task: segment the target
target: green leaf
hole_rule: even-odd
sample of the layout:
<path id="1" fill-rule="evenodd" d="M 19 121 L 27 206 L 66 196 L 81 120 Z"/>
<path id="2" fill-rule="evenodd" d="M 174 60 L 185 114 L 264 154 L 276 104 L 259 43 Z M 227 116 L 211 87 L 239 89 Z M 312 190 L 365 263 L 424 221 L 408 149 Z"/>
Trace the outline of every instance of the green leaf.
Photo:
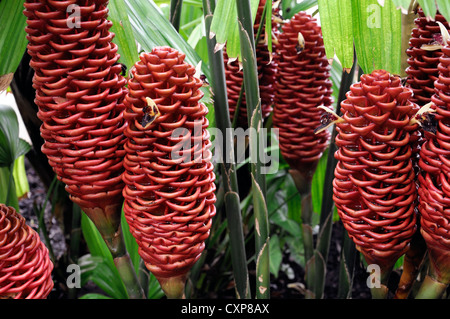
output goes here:
<path id="1" fill-rule="evenodd" d="M 89 250 L 92 256 L 104 258 L 108 261 L 110 266 L 114 268 L 114 264 L 112 256 L 107 246 L 100 233 L 94 224 L 83 212 L 81 220 L 82 232 Z"/>
<path id="2" fill-rule="evenodd" d="M 94 256 L 87 254 L 78 259 L 78 265 L 80 266 L 81 274 L 81 284 L 84 285 L 89 281 L 93 282 L 109 296 L 116 299 L 127 299 L 127 293 L 118 273 L 115 267 L 111 267 L 110 263 L 108 258 L 100 256 Z"/>
<path id="3" fill-rule="evenodd" d="M 156 4 L 151 0 L 136 0 L 132 1 L 128 0 L 124 0 L 126 5 L 128 14 L 135 38 L 145 51 L 150 52 L 155 46 L 169 46 L 178 50 L 186 55 L 186 61 L 195 66 L 201 61 L 200 58 L 193 48 L 186 42 L 173 27 L 170 22 L 166 19 Z M 208 65 L 202 63 L 202 72 L 209 78 L 209 70 Z"/>
<path id="4" fill-rule="evenodd" d="M 138 273 L 139 269 L 140 261 L 141 259 L 138 252 L 138 245 L 135 239 L 132 235 L 130 231 L 128 223 L 126 221 L 123 210 L 122 208 L 122 212 L 121 225 L 123 234 L 126 248 L 135 269 L 136 273 Z"/>
<path id="5" fill-rule="evenodd" d="M 407 12 L 408 12 L 412 2 L 412 0 L 392 0 L 397 9 L 399 9 L 401 10 L 403 14 L 407 14 Z"/>
<path id="6" fill-rule="evenodd" d="M 80 297 L 79 299 L 96 299 L 94 300 L 101 299 L 112 299 L 109 297 L 101 294 L 95 293 L 89 293 Z"/>
<path id="7" fill-rule="evenodd" d="M 11 106 L 7 105 L 0 104 L 0 165 L 9 166 L 13 165 L 14 161 L 20 156 L 26 154 L 30 150 L 31 146 L 25 141 L 19 138 L 19 125 L 18 121 L 17 116 L 14 110 Z"/>
<path id="8" fill-rule="evenodd" d="M 436 4 L 436 0 L 417 0 L 423 10 L 426 17 L 430 17 L 434 19 L 437 9 Z"/>
<path id="9" fill-rule="evenodd" d="M 265 37 L 267 44 L 267 48 L 271 54 L 273 49 L 272 40 L 272 0 L 267 0 L 265 5 L 265 9 L 266 13 L 265 14 Z"/>
<path id="10" fill-rule="evenodd" d="M 306 268 L 305 272 L 306 274 L 305 278 L 308 289 L 306 293 L 307 298 L 322 299 L 323 295 L 323 289 L 325 281 L 326 265 L 322 255 L 316 250 L 313 257 L 309 260 L 308 260 L 306 264 Z"/>
<path id="11" fill-rule="evenodd" d="M 201 70 L 206 77 L 210 78 L 211 74 L 207 63 L 202 63 L 201 59 L 197 53 L 175 29 L 169 21 L 163 14 L 159 7 L 155 4 L 153 0 L 122 0 L 125 1 L 127 11 L 132 28 L 134 37 L 144 51 L 149 52 L 155 47 L 160 46 L 168 46 L 178 50 L 186 55 L 186 61 L 194 66 L 201 64 Z M 211 103 L 211 95 L 208 87 L 201 87 L 204 94 L 202 101 L 206 104 Z M 210 107 L 210 114 L 213 114 L 213 109 Z"/>
<path id="12" fill-rule="evenodd" d="M 226 44 L 226 49 L 228 57 L 241 59 L 241 51 L 240 40 L 237 16 L 236 4 L 236 0 L 218 0 L 216 6 L 211 24 L 211 32 L 210 37 L 215 35 L 217 44 L 220 46 Z M 254 24 L 259 1 L 260 0 L 250 0 L 252 23 Z"/>
<path id="13" fill-rule="evenodd" d="M 282 5 L 283 19 L 288 19 L 292 18 L 295 14 L 301 11 L 305 11 L 317 5 L 319 1 L 315 0 L 300 0 L 302 1 L 294 0 L 283 0 Z"/>
<path id="14" fill-rule="evenodd" d="M 256 298 L 261 299 L 268 299 L 267 295 L 269 294 L 270 276 L 270 267 L 269 262 L 270 264 L 269 250 L 270 252 L 269 243 L 269 237 L 267 237 L 267 240 L 262 247 L 258 254 L 256 262 L 256 271 L 257 279 L 256 277 L 257 282 L 256 289 L 257 289 L 256 294 Z"/>
<path id="15" fill-rule="evenodd" d="M 447 21 L 450 21 L 450 2 L 447 0 L 436 0 L 436 2 L 439 12 L 444 16 Z"/>
<path id="16" fill-rule="evenodd" d="M 327 168 L 328 150 L 326 150 L 320 159 L 314 175 L 312 181 L 311 190 L 313 209 L 315 213 L 313 216 L 313 225 L 316 225 L 315 218 L 319 217 L 321 210 L 323 198 L 323 190 L 326 170 Z"/>
<path id="17" fill-rule="evenodd" d="M 300 224 L 301 220 L 301 199 L 296 186 L 290 174 L 289 173 L 286 177 L 284 188 L 286 193 L 285 198 L 293 198 L 287 202 L 288 210 L 288 218 L 295 221 Z"/>
<path id="18" fill-rule="evenodd" d="M 15 208 L 18 213 L 20 208 L 19 206 L 18 199 L 15 191 L 15 187 L 12 173 L 10 167 L 4 166 L 0 166 L 0 203 L 4 203 L 5 205 L 10 206 Z"/>
<path id="19" fill-rule="evenodd" d="M 0 76 L 11 73 L 14 73 L 18 66 L 26 49 L 27 42 L 25 29 L 26 23 L 26 18 L 23 13 L 24 7 L 23 8 L 24 0 L 2 0 L 0 3 Z"/>
<path id="20" fill-rule="evenodd" d="M 109 11 L 109 18 L 113 23 L 111 30 L 115 35 L 113 42 L 118 45 L 118 52 L 120 56 L 119 62 L 125 64 L 128 71 L 139 59 L 139 57 L 136 42 L 132 32 L 132 28 L 128 17 L 127 10 L 124 0 L 110 0 L 108 5 Z"/>
<path id="21" fill-rule="evenodd" d="M 272 274 L 276 277 L 278 277 L 278 275 L 280 268 L 282 260 L 282 254 L 279 237 L 277 235 L 273 235 L 270 239 L 269 243 L 270 259 L 270 270 Z"/>
<path id="22" fill-rule="evenodd" d="M 331 60 L 336 54 L 344 69 L 350 69 L 353 64 L 354 51 L 353 46 L 352 4 L 349 0 L 319 0 L 318 3 L 325 48 L 327 57 Z"/>
<path id="23" fill-rule="evenodd" d="M 26 156 L 22 155 L 15 160 L 14 165 L 13 174 L 16 190 L 16 195 L 19 199 L 20 198 L 26 195 L 30 190 L 25 167 L 25 157 Z"/>
<path id="24" fill-rule="evenodd" d="M 392 1 L 385 1 L 384 6 L 380 5 L 377 0 L 352 0 L 353 30 L 354 39 L 358 62 L 365 73 L 370 73 L 375 70 L 382 69 L 394 74 L 400 74 L 401 70 L 401 11 L 397 10 Z"/>

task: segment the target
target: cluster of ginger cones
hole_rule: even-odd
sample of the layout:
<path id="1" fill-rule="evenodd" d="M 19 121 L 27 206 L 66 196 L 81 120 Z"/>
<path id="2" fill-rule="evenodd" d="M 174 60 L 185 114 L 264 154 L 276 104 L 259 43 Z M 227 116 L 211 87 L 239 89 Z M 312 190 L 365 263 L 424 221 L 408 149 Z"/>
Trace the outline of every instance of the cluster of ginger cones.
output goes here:
<path id="1" fill-rule="evenodd" d="M 27 18 L 28 51 L 35 74 L 33 82 L 44 144 L 42 148 L 57 176 L 64 183 L 71 198 L 92 220 L 112 250 L 120 235 L 120 217 L 122 208 L 146 266 L 155 275 L 168 297 L 181 297 L 189 271 L 202 254 L 215 212 L 215 178 L 208 132 L 207 109 L 202 102 L 202 82 L 195 74 L 195 68 L 185 61 L 185 54 L 168 47 L 159 47 L 140 55 L 140 60 L 131 68 L 129 78 L 124 77 L 108 19 L 107 0 L 80 0 L 80 27 L 67 27 L 67 5 L 76 1 L 26 0 L 24 12 Z M 430 272 L 426 280 L 442 293 L 450 282 L 450 118 L 450 45 L 433 43 L 448 25 L 440 14 L 435 18 L 446 26 L 425 18 L 420 9 L 408 51 L 410 58 L 406 85 L 398 78 L 381 69 L 364 75 L 351 88 L 342 104 L 340 116 L 332 112 L 332 84 L 320 26 L 314 18 L 301 11 L 285 22 L 274 15 L 272 33 L 274 41 L 271 51 L 265 38 L 257 39 L 257 57 L 263 118 L 272 115 L 274 127 L 278 129 L 280 150 L 294 177 L 307 183 L 311 181 L 319 161 L 329 144 L 331 136 L 329 129 L 317 130 L 327 118 L 336 124 L 337 163 L 333 185 L 334 201 L 345 228 L 368 263 L 380 265 L 383 276 L 389 274 L 398 258 L 405 254 L 405 276 L 414 277 L 426 251 L 430 262 Z M 6 206 L 0 206 L 0 296 L 6 298 L 46 298 L 52 287 L 51 274 L 52 266 L 45 248 L 19 215 Z M 245 93 L 241 95 L 243 76 L 237 61 L 230 61 L 224 53 L 231 118 L 238 116 L 237 124 L 246 126 Z M 259 27 L 266 0 L 260 0 L 254 31 Z M 407 296 L 412 279 L 406 277 L 401 297 Z M 429 249 L 420 249 L 421 239 Z"/>

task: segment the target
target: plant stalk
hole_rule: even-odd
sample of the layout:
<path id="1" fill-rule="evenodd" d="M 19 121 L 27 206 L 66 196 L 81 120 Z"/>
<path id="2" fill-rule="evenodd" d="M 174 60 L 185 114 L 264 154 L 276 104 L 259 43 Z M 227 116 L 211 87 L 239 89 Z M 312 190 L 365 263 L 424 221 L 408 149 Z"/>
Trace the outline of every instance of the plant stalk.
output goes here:
<path id="1" fill-rule="evenodd" d="M 337 296 L 340 299 L 351 299 L 351 294 L 354 276 L 354 271 L 358 254 L 354 243 L 348 235 L 349 234 L 344 230 L 343 246 L 341 254 L 340 270 L 339 275 L 338 293 Z"/>
<path id="2" fill-rule="evenodd" d="M 170 3 L 170 11 L 169 15 L 170 17 L 170 21 L 174 28 L 179 32 L 181 15 L 182 7 L 182 0 L 171 0 Z"/>
<path id="3" fill-rule="evenodd" d="M 253 206 L 255 222 L 255 249 L 257 258 L 256 263 L 256 297 L 259 299 L 268 299 L 270 296 L 270 289 L 269 284 L 270 278 L 269 255 L 269 230 L 268 215 L 266 201 L 266 194 L 265 177 L 261 173 L 261 160 L 258 155 L 261 154 L 260 149 L 264 143 L 262 139 L 261 129 L 263 125 L 257 68 L 254 31 L 250 4 L 250 0 L 236 0 L 239 34 L 240 38 L 245 94 L 250 133 L 249 141 L 250 147 L 250 156 L 257 158 L 252 158 L 251 163 L 252 190 L 253 198 Z"/>
<path id="4" fill-rule="evenodd" d="M 300 171 L 295 169 L 290 169 L 289 172 L 293 179 L 299 193 L 301 200 L 301 217 L 302 221 L 301 226 L 303 234 L 304 254 L 306 264 L 312 258 L 314 254 L 314 242 L 312 224 L 312 219 L 313 209 L 311 193 L 312 180 L 314 173 L 314 169 L 304 171 Z"/>
<path id="5" fill-rule="evenodd" d="M 415 282 L 425 258 L 427 250 L 427 247 L 425 241 L 421 235 L 419 230 L 413 237 L 408 250 L 405 254 L 403 265 L 403 269 L 397 289 L 394 298 L 397 299 L 407 299 L 413 287 L 414 282 Z"/>
<path id="6" fill-rule="evenodd" d="M 372 294 L 372 299 L 386 299 L 388 296 L 389 291 L 388 287 L 388 283 L 390 275 L 392 271 L 392 267 L 383 268 L 382 266 L 381 271 L 381 276 L 379 285 L 374 285 L 374 286 L 370 288 L 371 296 Z"/>
<path id="7" fill-rule="evenodd" d="M 238 299 L 247 299 L 251 297 L 244 237 L 240 201 L 234 156 L 230 155 L 223 159 L 221 166 L 222 178 L 224 190 L 224 196 L 225 208 L 231 248 L 231 256 L 236 293 Z M 224 136 L 221 147 L 223 153 L 226 145 L 233 145 L 231 130 L 231 123 L 228 102 L 224 66 L 223 51 L 221 50 L 214 52 L 216 44 L 215 38 L 211 39 L 207 36 L 207 42 L 211 73 L 210 83 L 214 97 L 214 101 L 216 124 Z M 215 7 L 215 0 L 203 0 L 206 34 L 210 34 L 210 29 L 212 17 Z"/>
<path id="8" fill-rule="evenodd" d="M 146 299 L 144 292 L 140 284 L 135 270 L 130 257 L 126 249 L 124 237 L 122 232 L 121 221 L 121 211 L 122 205 L 107 205 L 103 208 L 95 207 L 96 208 L 82 207 L 83 210 L 92 221 L 98 230 L 110 251 L 115 265 L 119 273 L 124 284 L 130 299 Z"/>
<path id="9" fill-rule="evenodd" d="M 70 262 L 77 264 L 78 260 L 80 244 L 81 234 L 81 210 L 79 206 L 73 203 L 72 210 L 72 221 L 70 235 Z M 77 289 L 77 287 L 69 288 L 69 299 L 75 299 L 77 294 Z"/>
<path id="10" fill-rule="evenodd" d="M 416 299 L 441 299 L 444 294 L 448 286 L 448 285 L 438 281 L 429 275 L 427 275 L 424 280 L 422 284 L 416 297 Z"/>
<path id="11" fill-rule="evenodd" d="M 126 250 L 124 238 L 122 232 L 121 226 L 120 225 L 117 232 L 110 242 L 112 243 L 112 246 L 108 245 L 112 254 L 114 263 L 119 273 L 126 288 L 128 295 L 129 299 L 145 299 L 145 295 L 143 290 L 141 287 L 134 268 L 130 256 Z"/>

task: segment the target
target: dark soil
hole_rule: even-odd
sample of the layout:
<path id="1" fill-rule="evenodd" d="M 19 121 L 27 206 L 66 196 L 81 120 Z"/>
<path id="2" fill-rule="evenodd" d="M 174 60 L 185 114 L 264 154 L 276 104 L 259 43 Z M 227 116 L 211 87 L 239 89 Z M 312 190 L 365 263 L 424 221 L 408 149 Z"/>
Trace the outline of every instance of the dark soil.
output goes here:
<path id="1" fill-rule="evenodd" d="M 304 292 L 305 288 L 304 279 L 304 269 L 296 262 L 290 259 L 288 253 L 283 257 L 282 268 L 285 271 L 280 271 L 277 278 L 271 277 L 271 298 L 276 299 L 304 299 Z M 333 227 L 330 250 L 327 265 L 326 283 L 324 294 L 324 299 L 336 299 L 338 291 L 341 248 L 342 237 L 344 233 L 344 229 L 340 222 L 336 222 Z M 44 186 L 27 160 L 26 167 L 31 191 L 28 196 L 20 201 L 20 206 L 21 212 L 34 229 L 39 230 L 39 223 L 35 211 L 36 207 L 43 207 L 45 203 L 46 191 Z M 50 202 L 46 205 L 44 218 L 48 235 L 55 258 L 58 261 L 67 252 L 66 240 L 58 222 L 52 214 L 51 204 Z M 368 274 L 365 270 L 360 260 L 355 266 L 355 274 L 351 298 L 356 299 L 370 299 L 370 292 L 366 284 Z M 49 299 L 60 299 L 67 298 L 66 292 L 55 284 L 55 291 L 50 294 Z M 230 288 L 213 295 L 214 297 L 221 298 L 234 298 L 234 289 L 231 285 Z M 99 292 L 97 287 L 93 285 L 88 285 L 82 288 L 85 293 L 90 292 Z M 395 288 L 395 281 L 398 281 L 398 276 L 395 272 L 391 279 Z M 45 243 L 45 237 L 41 230 L 40 234 Z M 254 280 L 254 274 L 250 273 L 251 278 L 250 281 Z"/>

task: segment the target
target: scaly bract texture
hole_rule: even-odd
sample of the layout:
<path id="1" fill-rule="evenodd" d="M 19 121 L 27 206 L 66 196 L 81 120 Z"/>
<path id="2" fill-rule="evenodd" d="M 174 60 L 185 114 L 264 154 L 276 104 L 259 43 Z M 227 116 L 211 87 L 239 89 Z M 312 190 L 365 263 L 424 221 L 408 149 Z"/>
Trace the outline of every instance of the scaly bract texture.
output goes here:
<path id="1" fill-rule="evenodd" d="M 280 150 L 284 158 L 292 168 L 301 171 L 314 169 L 318 161 L 327 147 L 331 136 L 329 131 L 325 130 L 317 134 L 315 132 L 316 128 L 320 126 L 321 115 L 325 112 L 317 106 L 324 106 L 330 108 L 332 103 L 332 83 L 330 79 L 330 66 L 325 53 L 321 29 L 316 20 L 304 12 L 299 12 L 289 21 L 282 26 L 282 31 L 278 36 L 278 41 L 275 58 L 277 67 L 273 117 L 273 126 L 279 129 Z"/>
<path id="2" fill-rule="evenodd" d="M 419 177 L 419 208 L 421 216 L 421 233 L 427 243 L 431 264 L 434 269 L 434 274 L 438 279 L 446 284 L 450 284 L 450 164 L 450 52 L 450 48 L 447 44 L 442 50 L 443 54 L 440 58 L 438 79 L 435 83 L 435 93 L 432 97 L 436 112 L 435 111 L 436 130 L 435 134 L 426 131 L 426 140 L 421 148 L 419 166 L 421 170 Z"/>
<path id="3" fill-rule="evenodd" d="M 124 181 L 126 186 L 123 192 L 125 199 L 124 211 L 132 233 L 136 239 L 139 246 L 139 252 L 151 272 L 162 282 L 174 277 L 185 278 L 186 274 L 198 259 L 205 247 L 205 241 L 209 235 L 212 218 L 215 214 L 215 177 L 211 160 L 210 141 L 208 131 L 207 108 L 200 100 L 204 94 L 199 90 L 203 83 L 195 76 L 195 68 L 185 61 L 185 55 L 170 47 L 156 47 L 151 52 L 141 54 L 140 59 L 131 70 L 131 78 L 128 83 L 130 91 L 125 100 L 126 109 L 125 115 L 128 125 L 126 132 L 127 136 Z"/>
<path id="4" fill-rule="evenodd" d="M 111 42 L 115 34 L 108 32 L 112 24 L 108 19 L 107 0 L 58 1 L 52 0 L 26 0 L 24 13 L 27 18 L 27 26 L 28 52 L 31 57 L 30 65 L 35 71 L 33 86 L 37 92 L 35 102 L 39 108 L 38 117 L 42 120 L 41 135 L 45 141 L 42 148 L 58 178 L 66 184 L 66 188 L 72 200 L 77 203 L 92 217 L 97 214 L 117 214 L 117 207 L 121 206 L 123 199 L 121 194 L 123 187 L 122 179 L 125 135 L 124 137 L 123 101 L 126 91 L 124 87 L 126 80 L 121 74 L 122 68 L 118 62 L 117 45 Z M 71 4 L 77 5 L 70 9 Z"/>
<path id="5" fill-rule="evenodd" d="M 12 207 L 8 207 L 4 204 L 0 204 L 0 299 L 46 299 L 54 286 L 51 275 L 53 268 L 53 264 L 49 258 L 48 249 L 41 241 L 37 232 L 27 225 L 24 217 L 17 213 Z"/>
<path id="6" fill-rule="evenodd" d="M 337 126 L 336 144 L 338 148 L 335 156 L 338 161 L 335 171 L 335 178 L 333 182 L 334 200 L 340 217 L 348 233 L 369 264 L 376 264 L 385 269 L 392 267 L 400 256 L 407 250 L 412 236 L 416 230 L 415 201 L 417 196 L 414 178 L 415 176 L 411 158 L 412 150 L 410 143 L 411 135 L 417 128 L 418 124 L 412 124 L 411 120 L 417 111 L 417 106 L 409 100 L 412 94 L 412 90 L 402 87 L 400 78 L 392 76 L 384 70 L 377 70 L 371 74 L 363 75 L 360 82 L 352 85 L 344 100 L 341 104 L 342 120 Z"/>

